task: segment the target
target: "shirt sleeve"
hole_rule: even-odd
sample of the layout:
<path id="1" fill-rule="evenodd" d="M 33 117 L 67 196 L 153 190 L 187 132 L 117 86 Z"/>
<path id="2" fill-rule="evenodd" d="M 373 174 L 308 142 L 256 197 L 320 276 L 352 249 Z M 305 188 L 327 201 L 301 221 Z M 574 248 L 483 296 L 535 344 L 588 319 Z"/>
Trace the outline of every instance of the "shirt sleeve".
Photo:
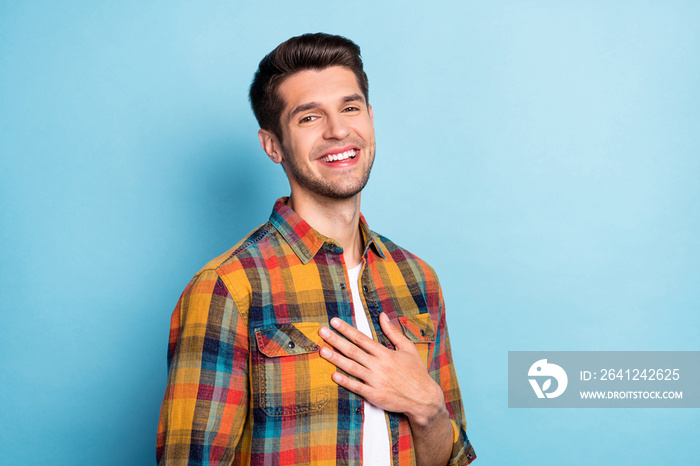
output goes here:
<path id="1" fill-rule="evenodd" d="M 248 411 L 248 358 L 249 348 L 246 316 L 240 313 L 228 289 L 214 270 L 204 270 L 190 282 L 180 298 L 172 316 L 168 352 L 168 380 L 159 420 L 156 456 L 159 465 L 207 465 L 230 464 L 235 455 Z"/>
<path id="2" fill-rule="evenodd" d="M 453 429 L 453 446 L 449 465 L 466 465 L 471 463 L 476 457 L 474 450 L 466 434 L 466 422 L 460 390 L 452 358 L 446 322 L 444 302 L 441 288 L 439 292 L 440 305 L 440 314 L 433 355 L 430 370 L 432 376 L 442 387 L 445 398 L 445 402 Z"/>

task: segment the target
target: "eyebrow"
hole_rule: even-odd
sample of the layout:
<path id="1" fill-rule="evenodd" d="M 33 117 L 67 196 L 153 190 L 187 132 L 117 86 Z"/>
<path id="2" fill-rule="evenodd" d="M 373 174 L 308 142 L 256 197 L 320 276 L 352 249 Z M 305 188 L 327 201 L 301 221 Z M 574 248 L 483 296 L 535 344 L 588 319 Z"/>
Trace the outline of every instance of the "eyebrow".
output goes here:
<path id="1" fill-rule="evenodd" d="M 322 105 L 318 102 L 308 102 L 298 106 L 289 113 L 289 119 L 291 120 L 296 114 L 320 107 Z M 341 103 L 358 102 L 365 103 L 364 97 L 360 94 L 355 93 L 344 97 L 341 99 Z"/>

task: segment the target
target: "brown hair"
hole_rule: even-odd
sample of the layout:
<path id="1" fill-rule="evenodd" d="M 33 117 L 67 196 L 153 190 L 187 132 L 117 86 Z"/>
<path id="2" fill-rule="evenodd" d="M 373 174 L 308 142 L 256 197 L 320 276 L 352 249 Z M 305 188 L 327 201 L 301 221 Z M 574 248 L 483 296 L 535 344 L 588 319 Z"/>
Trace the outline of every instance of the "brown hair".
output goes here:
<path id="1" fill-rule="evenodd" d="M 298 72 L 311 69 L 320 70 L 334 66 L 341 66 L 350 69 L 355 75 L 359 86 L 368 104 L 368 79 L 364 71 L 359 46 L 350 40 L 341 36 L 319 33 L 294 36 L 278 46 L 261 60 L 250 87 L 249 96 L 254 114 L 261 128 L 271 131 L 281 142 L 281 114 L 285 104 L 277 89 L 286 78 Z"/>

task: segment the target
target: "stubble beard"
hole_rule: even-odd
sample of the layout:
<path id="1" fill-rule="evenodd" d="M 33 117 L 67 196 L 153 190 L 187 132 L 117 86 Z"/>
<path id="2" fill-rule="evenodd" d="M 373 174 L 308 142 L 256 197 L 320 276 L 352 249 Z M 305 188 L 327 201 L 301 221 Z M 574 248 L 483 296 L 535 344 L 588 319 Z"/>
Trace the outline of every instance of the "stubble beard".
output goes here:
<path id="1" fill-rule="evenodd" d="M 339 200 L 343 200 L 351 198 L 361 192 L 367 184 L 374 161 L 375 149 L 374 144 L 369 144 L 365 143 L 360 146 L 363 153 L 369 147 L 372 152 L 366 155 L 371 157 L 371 163 L 365 167 L 359 179 L 352 180 L 352 182 L 339 184 L 323 178 L 309 171 L 303 165 L 298 163 L 294 157 L 286 157 L 286 154 L 290 153 L 288 148 L 282 144 L 286 163 L 284 167 L 287 172 L 287 177 L 292 176 L 298 185 L 307 191 L 324 198 Z"/>

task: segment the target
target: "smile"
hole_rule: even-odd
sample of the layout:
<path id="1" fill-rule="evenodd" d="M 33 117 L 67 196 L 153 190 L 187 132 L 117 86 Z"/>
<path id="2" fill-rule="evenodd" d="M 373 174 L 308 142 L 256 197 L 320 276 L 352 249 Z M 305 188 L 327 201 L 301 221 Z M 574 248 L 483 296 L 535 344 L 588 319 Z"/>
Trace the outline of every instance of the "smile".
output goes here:
<path id="1" fill-rule="evenodd" d="M 355 158 L 357 154 L 356 149 L 352 149 L 342 153 L 336 154 L 330 154 L 320 158 L 320 160 L 324 162 L 329 163 L 346 160 Z"/>

